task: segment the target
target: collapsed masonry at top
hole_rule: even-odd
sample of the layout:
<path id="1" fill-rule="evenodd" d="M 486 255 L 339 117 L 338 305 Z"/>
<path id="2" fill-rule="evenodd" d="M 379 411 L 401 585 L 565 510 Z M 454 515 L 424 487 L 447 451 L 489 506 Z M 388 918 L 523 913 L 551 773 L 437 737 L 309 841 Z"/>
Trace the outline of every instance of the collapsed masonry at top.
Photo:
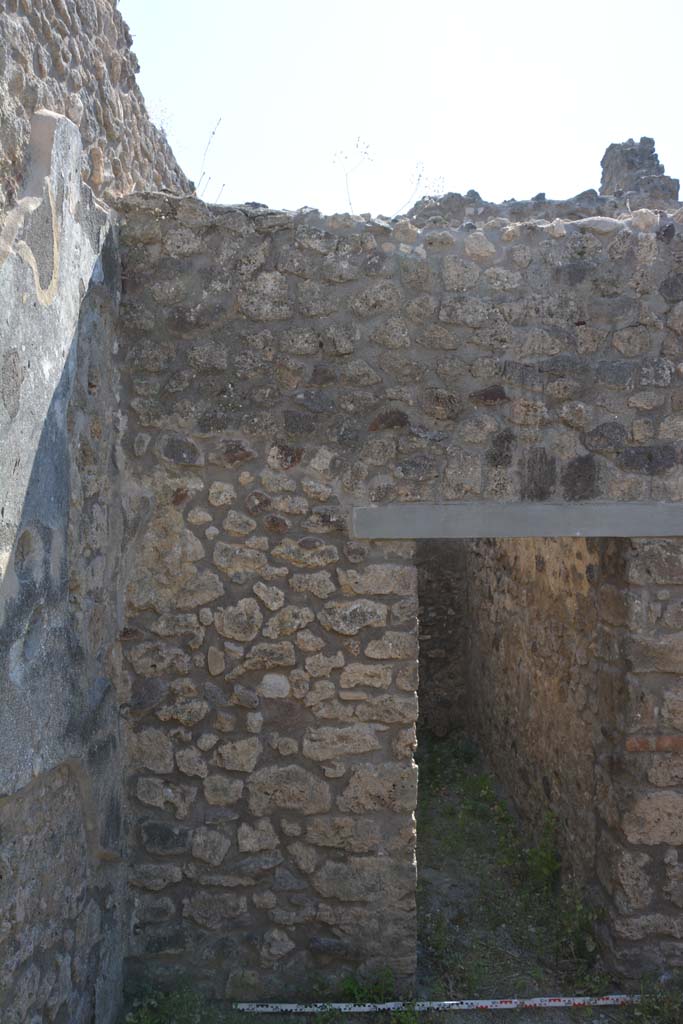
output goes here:
<path id="1" fill-rule="evenodd" d="M 389 220 L 204 205 L 192 196 L 133 193 L 108 210 L 82 182 L 82 142 L 92 176 L 98 107 L 89 121 L 36 113 L 31 164 L 20 167 L 23 189 L 0 228 L 0 480 L 9 482 L 0 502 L 0 858 L 0 1002 L 4 1021 L 112 1024 L 124 979 L 173 985 L 181 973 L 216 998 L 309 995 L 318 975 L 332 988 L 348 972 L 390 969 L 409 992 L 415 967 L 415 721 L 417 713 L 417 614 L 437 623 L 454 658 L 439 681 L 440 719 L 452 713 L 459 665 L 450 637 L 469 633 L 468 662 L 478 683 L 473 720 L 528 819 L 556 812 L 565 864 L 604 910 L 600 940 L 614 963 L 630 973 L 678 963 L 683 926 L 683 716 L 680 683 L 683 648 L 683 554 L 679 541 L 487 543 L 467 550 L 468 609 L 454 622 L 438 585 L 449 554 L 426 572 L 410 543 L 355 540 L 348 529 L 356 505 L 435 501 L 678 503 L 683 499 L 683 295 L 681 207 L 663 198 L 658 165 L 636 182 L 619 178 L 620 196 L 585 192 L 571 200 L 488 204 L 474 193 L 422 199 L 407 218 Z M 90 10 L 98 39 L 111 33 L 111 4 L 12 4 L 9 26 L 19 44 L 33 46 L 53 5 L 61 23 Z M 155 180 L 103 110 L 102 166 Z M 62 30 L 44 62 L 47 98 L 75 72 Z M 42 66 L 39 58 L 20 74 L 2 69 L 22 140 L 29 137 L 16 97 Z M 111 47 L 95 79 L 127 90 Z M 434 709 L 431 675 L 423 673 L 422 707 Z M 170 165 L 157 167 L 160 186 L 179 184 Z M 438 646 L 424 635 L 423 666 Z"/>
<path id="2" fill-rule="evenodd" d="M 604 195 L 618 195 L 631 193 L 633 202 L 642 205 L 643 194 L 659 200 L 659 205 L 678 200 L 679 190 L 679 181 L 664 174 L 664 168 L 657 157 L 654 140 L 643 136 L 637 144 L 631 139 L 624 143 L 609 145 L 601 162 L 603 170 L 600 192 Z"/>

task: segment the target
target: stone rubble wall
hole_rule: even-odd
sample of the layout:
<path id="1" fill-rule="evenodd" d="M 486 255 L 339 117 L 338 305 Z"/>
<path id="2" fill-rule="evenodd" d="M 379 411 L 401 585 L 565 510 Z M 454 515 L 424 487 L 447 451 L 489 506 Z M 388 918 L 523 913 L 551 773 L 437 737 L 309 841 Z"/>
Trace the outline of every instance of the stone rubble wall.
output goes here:
<path id="1" fill-rule="evenodd" d="M 31 115 L 41 107 L 66 115 L 79 127 L 83 148 L 81 174 L 94 193 L 105 197 L 134 191 L 166 188 L 177 192 L 189 192 L 193 188 L 179 167 L 162 132 L 151 123 L 134 76 L 139 69 L 129 30 L 116 8 L 116 0 L 6 0 L 0 6 L 0 211 L 21 193 L 29 143 Z"/>
<path id="2" fill-rule="evenodd" d="M 623 684 L 615 702 L 615 719 L 619 741 L 615 748 L 613 798 L 600 808 L 609 830 L 608 843 L 601 867 L 603 884 L 614 896 L 606 929 L 611 932 L 608 940 L 625 969 L 637 974 L 648 961 L 659 967 L 676 968 L 682 963 L 683 917 L 683 876 L 681 866 L 683 835 L 683 724 L 681 686 L 681 656 L 683 652 L 683 541 L 675 540 L 632 540 L 624 550 L 626 589 L 621 614 L 623 647 L 627 670 Z"/>
<path id="3" fill-rule="evenodd" d="M 612 143 L 607 149 L 601 162 L 602 174 L 600 191 L 602 195 L 625 197 L 630 196 L 631 202 L 636 201 L 638 206 L 649 205 L 668 207 L 669 202 L 678 200 L 679 190 L 679 181 L 668 176 L 655 151 L 654 139 L 643 136 L 637 144 L 632 138 L 623 143 Z M 648 202 L 643 202 L 644 195 L 648 196 Z"/>
<path id="4" fill-rule="evenodd" d="M 423 224 L 278 212 L 255 206 L 226 208 L 160 195 L 129 197 L 120 203 L 124 268 L 121 361 L 129 482 L 129 516 L 139 539 L 128 588 L 123 699 L 129 726 L 129 786 L 134 914 L 130 974 L 166 980 L 186 969 L 213 995 L 313 995 L 313 978 L 389 967 L 408 988 L 414 963 L 414 725 L 416 714 L 416 585 L 412 545 L 358 542 L 347 533 L 351 505 L 422 500 L 680 500 L 683 481 L 679 366 L 683 349 L 683 278 L 677 217 L 639 211 L 630 216 L 516 223 L 499 214 L 477 224 L 434 215 Z M 576 769 L 577 785 L 592 786 L 585 742 Z M 591 588 L 577 602 L 602 616 Z M 568 829 L 586 828 L 580 803 Z M 568 719 L 564 733 L 573 740 L 577 724 Z M 610 667 L 611 653 L 593 655 Z"/>
<path id="5" fill-rule="evenodd" d="M 118 263 L 112 220 L 80 180 L 81 145 L 77 129 L 66 118 L 43 112 L 34 116 L 27 193 L 0 221 L 0 703 L 0 1014 L 3 1024 L 32 1024 L 39 1019 L 60 1024 L 112 1024 L 118 1015 L 122 982 L 125 900 L 122 770 L 118 737 L 115 640 L 119 626 L 116 596 L 123 528 L 117 470 L 112 460 L 117 424 L 112 360 L 118 300 Z"/>
<path id="6" fill-rule="evenodd" d="M 423 716 L 428 727 L 439 733 L 467 720 L 505 791 L 539 840 L 549 813 L 554 819 L 565 879 L 577 882 L 604 913 L 599 928 L 605 951 L 619 970 L 634 976 L 680 963 L 683 897 L 679 864 L 683 797 L 683 716 L 680 712 L 680 670 L 683 647 L 683 543 L 679 540 L 545 540 L 509 539 L 457 543 L 449 553 L 447 544 L 424 543 L 422 564 L 438 565 L 440 572 L 420 577 L 420 615 L 440 621 L 429 633 L 445 637 L 435 689 L 420 650 L 422 686 L 430 691 Z M 444 632 L 450 592 L 456 621 Z M 444 599 L 442 581 L 458 582 Z M 450 705 L 447 666 L 451 668 Z"/>
<path id="7" fill-rule="evenodd" d="M 623 625 L 624 585 L 620 542 L 563 538 L 473 541 L 468 550 L 468 621 L 470 625 L 468 708 L 472 727 L 504 788 L 539 839 L 553 814 L 564 873 L 582 886 L 595 881 L 600 792 L 611 783 L 600 775 L 609 748 L 606 736 L 614 731 L 610 694 L 623 689 L 624 666 L 619 645 L 612 640 L 615 612 L 620 613 L 617 625 Z"/>
<path id="8" fill-rule="evenodd" d="M 418 572 L 419 620 L 419 725 L 438 737 L 445 737 L 455 728 L 469 729 L 470 659 L 471 622 L 469 606 L 470 568 L 468 561 L 469 541 L 427 540 L 417 542 L 415 560 Z"/>

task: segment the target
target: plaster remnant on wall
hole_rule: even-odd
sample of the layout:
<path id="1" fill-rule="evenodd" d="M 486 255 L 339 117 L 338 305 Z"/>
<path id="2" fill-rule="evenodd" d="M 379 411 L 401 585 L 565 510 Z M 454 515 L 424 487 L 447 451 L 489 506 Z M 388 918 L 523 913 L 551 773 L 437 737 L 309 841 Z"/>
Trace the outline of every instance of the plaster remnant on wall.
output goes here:
<path id="1" fill-rule="evenodd" d="M 116 693 L 118 609 L 110 595 L 117 593 L 122 533 L 117 472 L 111 460 L 117 433 L 112 356 L 118 299 L 118 264 L 111 213 L 95 204 L 89 189 L 80 183 L 80 140 L 76 128 L 63 117 L 42 111 L 33 116 L 32 174 L 27 177 L 27 196 L 3 217 L 0 262 L 0 481 L 0 664 L 2 757 L 0 761 L 0 857 L 4 865 L 4 955 L 0 988 L 0 1016 L 22 1024 L 43 1013 L 78 1024 L 113 1022 L 121 1004 L 125 885 L 120 749 Z"/>

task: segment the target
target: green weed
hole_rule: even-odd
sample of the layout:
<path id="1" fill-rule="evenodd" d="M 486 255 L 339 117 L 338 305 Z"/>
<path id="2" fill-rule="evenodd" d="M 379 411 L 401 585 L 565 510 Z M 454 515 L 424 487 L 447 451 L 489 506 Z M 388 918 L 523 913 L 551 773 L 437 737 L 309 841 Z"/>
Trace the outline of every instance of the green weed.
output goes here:
<path id="1" fill-rule="evenodd" d="M 408 1004 L 400 1010 L 392 1011 L 389 1017 L 389 1024 L 424 1024 L 424 1015 L 421 1019 L 413 1005 Z"/>
<path id="2" fill-rule="evenodd" d="M 338 1010 L 330 1008 L 322 1011 L 314 1017 L 316 1024 L 341 1024 L 344 1018 L 344 1014 Z"/>
<path id="3" fill-rule="evenodd" d="M 218 1011 L 210 1007 L 202 997 L 188 987 L 183 987 L 171 993 L 150 992 L 138 998 L 124 1018 L 125 1024 L 224 1024 L 225 1017 L 220 1015 Z"/>
<path id="4" fill-rule="evenodd" d="M 342 980 L 341 991 L 343 1000 L 354 1003 L 373 1003 L 389 1001 L 394 999 L 395 984 L 393 972 L 387 968 L 367 978 L 354 975 L 348 975 Z"/>
<path id="5" fill-rule="evenodd" d="M 649 980 L 642 985 L 640 996 L 640 1002 L 630 1011 L 628 1019 L 639 1024 L 683 1024 L 683 977 L 679 974 L 671 980 L 670 984 L 665 987 L 658 981 Z"/>

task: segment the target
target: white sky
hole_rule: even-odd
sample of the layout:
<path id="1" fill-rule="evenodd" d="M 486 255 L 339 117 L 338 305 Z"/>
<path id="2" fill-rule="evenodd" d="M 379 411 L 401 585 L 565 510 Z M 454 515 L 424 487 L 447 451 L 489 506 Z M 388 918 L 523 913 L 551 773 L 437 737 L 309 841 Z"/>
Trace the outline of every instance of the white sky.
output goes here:
<path id="1" fill-rule="evenodd" d="M 204 172 L 199 194 L 210 202 L 230 203 L 256 201 L 291 210 L 307 204 L 328 213 L 349 209 L 344 170 L 349 168 L 349 189 L 353 211 L 394 215 L 412 196 L 419 166 L 423 174 L 416 195 L 475 189 L 486 199 L 527 198 L 541 191 L 560 199 L 600 184 L 600 158 L 609 142 L 652 135 L 668 174 L 683 177 L 683 134 L 680 129 L 682 80 L 679 44 L 683 19 L 682 0 L 572 0 L 571 4 L 544 0 L 300 0 L 119 0 L 119 8 L 129 25 L 142 69 L 138 79 L 154 121 L 164 127 L 182 168 L 197 183 Z M 220 123 L 203 165 L 203 153 L 219 117 Z"/>

